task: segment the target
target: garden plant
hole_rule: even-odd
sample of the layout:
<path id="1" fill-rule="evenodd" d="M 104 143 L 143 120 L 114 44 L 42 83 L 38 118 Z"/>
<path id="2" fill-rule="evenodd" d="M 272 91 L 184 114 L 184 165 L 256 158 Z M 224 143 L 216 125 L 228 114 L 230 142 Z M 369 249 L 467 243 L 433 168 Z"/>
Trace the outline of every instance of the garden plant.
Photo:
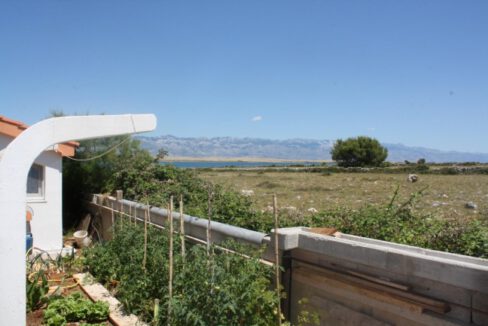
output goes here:
<path id="1" fill-rule="evenodd" d="M 278 299 L 272 285 L 272 268 L 259 261 L 260 252 L 234 243 L 224 245 L 240 253 L 245 253 L 249 258 L 213 246 L 209 256 L 205 247 L 198 245 L 191 245 L 185 256 L 181 256 L 179 239 L 175 239 L 174 248 L 174 274 L 172 299 L 168 297 L 168 232 L 149 225 L 147 235 L 147 256 L 144 262 L 144 226 L 121 221 L 115 227 L 115 235 L 112 240 L 95 246 L 84 253 L 84 262 L 91 273 L 111 290 L 122 303 L 126 311 L 135 314 L 156 325 L 166 325 L 169 321 L 174 325 L 268 325 L 276 323 Z"/>

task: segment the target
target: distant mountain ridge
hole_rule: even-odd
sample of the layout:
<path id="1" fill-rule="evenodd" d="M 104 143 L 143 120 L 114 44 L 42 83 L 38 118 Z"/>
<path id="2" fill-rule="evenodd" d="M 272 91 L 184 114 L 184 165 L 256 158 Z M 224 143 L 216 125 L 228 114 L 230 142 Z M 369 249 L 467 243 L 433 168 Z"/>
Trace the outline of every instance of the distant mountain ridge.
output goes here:
<path id="1" fill-rule="evenodd" d="M 277 140 L 254 138 L 216 137 L 209 138 L 203 137 L 178 137 L 170 135 L 164 135 L 157 137 L 150 137 L 140 136 L 136 137 L 141 141 L 141 146 L 155 155 L 160 148 L 167 150 L 170 156 L 189 157 L 218 157 L 223 158 L 252 157 L 293 160 L 331 160 L 330 150 L 335 141 L 329 140 L 295 139 Z M 444 151 L 420 147 L 412 147 L 401 144 L 393 144 L 383 143 L 389 152 L 387 160 L 393 162 L 402 162 L 406 160 L 415 162 L 420 158 L 424 158 L 429 162 L 488 162 L 488 153 L 473 153 L 453 151 Z"/>

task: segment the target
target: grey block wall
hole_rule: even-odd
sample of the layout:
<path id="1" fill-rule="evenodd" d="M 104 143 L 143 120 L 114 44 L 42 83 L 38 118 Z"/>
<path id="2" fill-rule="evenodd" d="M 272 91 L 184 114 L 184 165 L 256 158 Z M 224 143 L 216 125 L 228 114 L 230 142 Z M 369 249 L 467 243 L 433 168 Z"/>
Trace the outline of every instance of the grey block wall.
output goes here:
<path id="1" fill-rule="evenodd" d="M 303 305 L 298 302 L 307 298 L 309 303 L 305 310 L 314 311 L 320 314 L 322 325 L 354 325 L 358 324 L 399 325 L 488 325 L 488 260 L 446 253 L 342 234 L 331 236 L 316 234 L 305 228 L 279 229 L 280 244 L 287 250 L 291 260 L 288 305 L 290 318 L 295 321 Z"/>

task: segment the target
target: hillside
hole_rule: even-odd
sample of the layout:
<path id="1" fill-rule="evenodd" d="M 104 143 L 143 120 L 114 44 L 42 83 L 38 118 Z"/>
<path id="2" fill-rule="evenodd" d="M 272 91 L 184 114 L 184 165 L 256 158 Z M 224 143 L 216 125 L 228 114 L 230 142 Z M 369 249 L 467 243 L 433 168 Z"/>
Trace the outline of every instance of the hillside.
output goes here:
<path id="1" fill-rule="evenodd" d="M 176 137 L 169 135 L 164 135 L 159 137 L 147 137 L 141 136 L 137 137 L 141 142 L 142 146 L 154 154 L 161 148 L 167 149 L 170 156 L 187 157 L 217 157 L 224 158 L 247 157 L 292 160 L 331 160 L 330 150 L 335 140 L 288 139 L 284 140 L 276 140 L 253 138 L 218 137 L 210 138 L 203 137 L 195 138 Z M 401 144 L 385 144 L 389 152 L 388 160 L 393 162 L 414 161 L 423 158 L 430 162 L 488 162 L 488 153 L 473 153 L 450 151 L 444 151 L 420 147 L 411 147 Z"/>

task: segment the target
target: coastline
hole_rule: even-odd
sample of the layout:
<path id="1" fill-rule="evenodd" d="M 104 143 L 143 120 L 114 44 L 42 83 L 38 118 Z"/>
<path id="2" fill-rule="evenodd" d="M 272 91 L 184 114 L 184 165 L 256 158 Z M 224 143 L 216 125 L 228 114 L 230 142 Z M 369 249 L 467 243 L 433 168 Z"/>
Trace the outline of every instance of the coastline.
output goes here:
<path id="1" fill-rule="evenodd" d="M 166 156 L 162 161 L 172 162 L 176 161 L 183 162 L 255 162 L 278 163 L 287 163 L 304 162 L 323 163 L 332 162 L 332 160 L 315 160 L 293 159 L 285 159 L 271 158 L 249 157 L 194 157 L 172 156 Z"/>

